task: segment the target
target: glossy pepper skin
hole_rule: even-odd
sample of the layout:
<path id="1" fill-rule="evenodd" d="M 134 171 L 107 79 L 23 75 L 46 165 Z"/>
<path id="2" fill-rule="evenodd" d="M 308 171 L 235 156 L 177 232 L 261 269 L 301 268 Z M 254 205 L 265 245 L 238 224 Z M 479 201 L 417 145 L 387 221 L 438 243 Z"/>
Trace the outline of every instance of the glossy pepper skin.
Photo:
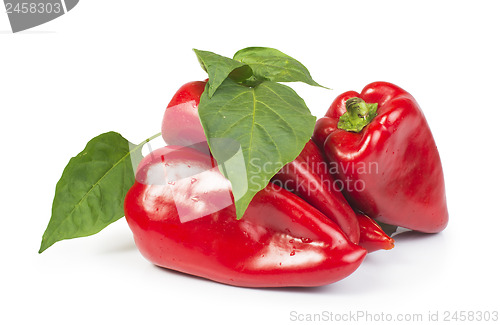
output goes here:
<path id="1" fill-rule="evenodd" d="M 212 157 L 190 148 L 169 146 L 157 150 L 143 159 L 138 168 L 135 183 L 127 194 L 125 201 L 125 217 L 134 235 L 136 244 L 143 256 L 156 265 L 231 285 L 249 287 L 317 286 L 337 282 L 350 274 L 360 265 L 366 254 L 366 250 L 350 242 L 336 224 L 297 196 L 273 184 L 269 185 L 255 196 L 241 220 L 237 220 L 229 183 L 219 171 Z"/>
<path id="2" fill-rule="evenodd" d="M 286 167 L 274 178 L 283 184 L 287 184 L 291 187 L 296 188 L 294 192 L 336 222 L 347 235 L 352 242 L 357 243 L 359 239 L 359 226 L 355 214 L 341 193 L 334 188 L 334 181 L 325 168 L 323 155 L 311 140 L 298 157 Z M 172 145 L 190 146 L 205 153 L 210 152 L 205 144 L 206 138 L 201 124 L 199 120 L 198 106 L 207 81 L 195 81 L 186 83 L 175 93 L 164 114 L 162 125 L 162 135 L 166 143 Z M 309 187 L 299 186 L 304 184 L 316 187 L 313 192 Z"/>
<path id="3" fill-rule="evenodd" d="M 206 139 L 203 128 L 199 119 L 198 110 L 198 106 L 207 81 L 204 81 L 195 81 L 186 83 L 176 92 L 166 108 L 162 122 L 162 136 L 165 142 L 170 145 L 188 146 L 192 146 L 208 154 L 208 147 L 205 143 Z"/>
<path id="4" fill-rule="evenodd" d="M 441 231 L 446 227 L 448 219 L 443 172 L 437 147 L 423 113 L 415 100 L 409 93 L 397 86 L 386 82 L 375 82 L 368 85 L 359 93 L 349 91 L 336 98 L 323 118 L 319 120 L 314 133 L 313 139 L 322 146 L 328 159 L 338 165 L 336 175 L 346 186 L 350 183 L 352 187 L 345 186 L 344 193 L 351 204 L 371 217 L 388 224 L 396 225 L 423 232 L 434 233 Z M 339 128 L 339 118 L 346 113 L 346 102 L 354 96 L 369 104 L 377 104 L 376 116 L 359 132 L 349 131 Z M 366 116 L 361 114 L 358 119 Z"/>
<path id="5" fill-rule="evenodd" d="M 273 182 L 303 198 L 306 202 L 316 208 L 336 223 L 353 243 L 358 243 L 360 238 L 360 230 L 358 220 L 355 213 L 349 205 L 339 189 L 336 186 L 335 180 L 329 172 L 329 167 L 325 160 L 320 150 L 314 142 L 311 140 L 306 143 L 304 148 L 297 158 L 283 167 L 273 178 Z"/>
<path id="6" fill-rule="evenodd" d="M 368 253 L 383 249 L 388 251 L 394 247 L 394 239 L 388 236 L 382 229 L 374 220 L 367 216 L 360 213 L 356 213 L 357 217 L 360 227 L 360 238 L 359 245 L 366 249 Z"/>

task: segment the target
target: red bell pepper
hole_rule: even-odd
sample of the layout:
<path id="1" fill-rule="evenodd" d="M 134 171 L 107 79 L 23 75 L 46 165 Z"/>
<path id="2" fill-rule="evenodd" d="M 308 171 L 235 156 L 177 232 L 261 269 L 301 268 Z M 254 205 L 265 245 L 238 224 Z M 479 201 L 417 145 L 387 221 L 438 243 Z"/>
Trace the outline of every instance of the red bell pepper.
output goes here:
<path id="1" fill-rule="evenodd" d="M 296 159 L 283 167 L 273 178 L 274 182 L 284 188 L 296 194 L 335 222 L 344 232 L 353 243 L 358 243 L 360 238 L 360 229 L 356 215 L 338 188 L 334 179 L 328 170 L 329 166 L 324 159 L 323 155 L 314 142 L 310 140 Z"/>
<path id="2" fill-rule="evenodd" d="M 357 243 L 359 239 L 359 227 L 355 213 L 340 192 L 334 189 L 334 181 L 327 171 L 322 154 L 316 146 L 311 142 L 306 147 L 299 157 L 280 172 L 275 178 L 295 188 L 294 192 L 336 222 L 347 235 L 352 242 Z M 198 106 L 207 81 L 195 81 L 184 84 L 174 95 L 165 112 L 162 124 L 162 135 L 166 143 L 173 145 L 190 146 L 207 153 L 209 149 L 204 145 L 206 138 L 198 114 Z M 309 186 L 316 186 L 314 193 Z M 301 184 L 306 183 L 306 188 Z M 309 163 L 308 167 L 304 166 Z"/>
<path id="3" fill-rule="evenodd" d="M 236 286 L 257 287 L 318 286 L 335 282 L 349 275 L 360 265 L 366 254 L 366 250 L 350 242 L 337 225 L 320 212 L 295 195 L 271 183 L 255 196 L 241 220 L 237 220 L 229 183 L 219 171 L 213 158 L 194 149 L 170 146 L 155 151 L 144 159 L 139 165 L 135 183 L 127 194 L 125 201 L 125 217 L 134 235 L 137 247 L 146 258 L 156 265 Z"/>
<path id="4" fill-rule="evenodd" d="M 371 217 L 382 222 L 424 232 L 433 233 L 441 231 L 446 227 L 448 219 L 443 172 L 440 159 L 434 139 L 422 111 L 416 101 L 409 93 L 397 86 L 384 82 L 376 82 L 366 86 L 359 94 L 352 91 L 344 93 L 336 98 L 323 119 L 319 120 L 314 133 L 313 139 L 322 146 L 328 159 L 336 165 L 335 174 L 344 183 L 344 193 L 351 204 Z"/>
<path id="5" fill-rule="evenodd" d="M 323 155 L 311 140 L 305 147 L 302 153 L 292 162 L 287 165 L 274 177 L 274 181 L 289 190 L 298 195 L 339 225 L 344 232 L 353 243 L 358 243 L 360 238 L 360 231 L 365 231 L 366 227 L 360 229 L 356 215 L 345 199 L 336 185 L 335 179 L 329 173 Z M 203 93 L 206 81 L 195 81 L 184 84 L 175 94 L 166 109 L 162 126 L 162 136 L 167 143 L 176 145 L 191 146 L 203 152 L 208 152 L 206 146 L 200 147 L 206 140 L 197 112 L 201 94 Z"/>

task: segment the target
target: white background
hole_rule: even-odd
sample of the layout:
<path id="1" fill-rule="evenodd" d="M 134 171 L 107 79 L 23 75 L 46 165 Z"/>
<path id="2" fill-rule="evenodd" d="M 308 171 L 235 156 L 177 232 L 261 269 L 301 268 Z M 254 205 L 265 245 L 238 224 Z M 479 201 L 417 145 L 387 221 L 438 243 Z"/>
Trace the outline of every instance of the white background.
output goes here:
<path id="1" fill-rule="evenodd" d="M 498 158 L 500 49 L 500 1 L 249 1 L 168 1 L 82 0 L 71 12 L 51 22 L 19 34 L 11 34 L 6 13 L 0 12 L 0 115 L 2 188 L 0 198 L 0 265 L 0 324 L 258 324 L 295 324 L 289 313 L 345 313 L 363 311 L 378 314 L 421 313 L 426 321 L 429 313 L 438 311 L 441 319 L 446 311 L 499 311 L 498 231 L 500 227 Z M 423 109 L 437 142 L 445 173 L 450 221 L 448 228 L 438 235 L 400 235 L 393 250 L 371 253 L 356 272 L 341 282 L 314 289 L 248 289 L 231 287 L 154 267 L 139 254 L 124 218 L 94 236 L 57 243 L 41 255 L 37 253 L 43 232 L 49 220 L 55 186 L 68 160 L 83 149 L 88 139 L 114 129 L 136 144 L 159 131 L 164 109 L 175 91 L 185 82 L 206 78 L 191 48 L 209 50 L 228 56 L 246 46 L 267 46 L 277 48 L 306 64 L 315 80 L 333 90 L 293 85 L 316 116 L 322 116 L 336 95 L 348 90 L 361 90 L 365 84 L 378 80 L 394 82 L 412 93 Z"/>

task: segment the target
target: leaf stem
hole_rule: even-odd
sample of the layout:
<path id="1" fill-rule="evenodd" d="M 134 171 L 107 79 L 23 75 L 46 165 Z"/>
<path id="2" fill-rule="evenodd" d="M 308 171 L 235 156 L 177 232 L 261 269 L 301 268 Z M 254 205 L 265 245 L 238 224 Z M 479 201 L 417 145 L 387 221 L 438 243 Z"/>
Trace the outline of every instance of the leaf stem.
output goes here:
<path id="1" fill-rule="evenodd" d="M 141 147 L 147 143 L 160 136 L 161 134 L 161 132 L 158 133 L 148 138 L 139 144 L 138 143 L 138 147 Z"/>

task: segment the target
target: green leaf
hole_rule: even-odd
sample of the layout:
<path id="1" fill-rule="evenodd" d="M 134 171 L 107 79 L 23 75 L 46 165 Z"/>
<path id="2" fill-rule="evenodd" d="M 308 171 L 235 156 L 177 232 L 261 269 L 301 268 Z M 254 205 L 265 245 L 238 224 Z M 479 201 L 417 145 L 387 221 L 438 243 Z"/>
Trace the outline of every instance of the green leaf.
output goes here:
<path id="1" fill-rule="evenodd" d="M 44 251 L 55 243 L 61 240 L 87 236 L 95 234 L 124 215 L 123 207 L 125 195 L 135 180 L 131 156 L 141 155 L 141 148 L 149 139 L 139 145 L 135 145 L 129 142 L 119 134 L 114 132 L 109 132 L 100 135 L 89 141 L 84 150 L 70 160 L 57 184 L 52 207 L 52 215 L 43 237 L 39 253 Z"/>
<path id="2" fill-rule="evenodd" d="M 211 99 L 206 91 L 202 94 L 199 106 L 199 113 L 209 144 L 212 153 L 217 160 L 223 173 L 231 182 L 235 199 L 237 217 L 241 218 L 248 205 L 256 193 L 265 187 L 269 181 L 283 166 L 296 158 L 302 150 L 312 134 L 316 119 L 310 112 L 302 99 L 290 88 L 284 85 L 273 82 L 265 81 L 254 87 L 248 87 L 240 85 L 230 79 L 226 79 Z M 238 164 L 239 152 L 243 162 Z"/>
<path id="3" fill-rule="evenodd" d="M 202 67 L 209 75 L 209 82 L 208 94 L 211 98 L 215 92 L 225 79 L 229 77 L 236 81 L 241 81 L 247 79 L 252 75 L 252 71 L 249 66 L 243 63 L 208 51 L 204 51 L 193 49 Z"/>
<path id="4" fill-rule="evenodd" d="M 298 61 L 276 49 L 263 47 L 248 47 L 237 52 L 233 58 L 249 65 L 253 72 L 254 76 L 258 79 L 279 82 L 303 82 L 310 85 L 323 87 L 313 80 L 307 68 Z"/>

